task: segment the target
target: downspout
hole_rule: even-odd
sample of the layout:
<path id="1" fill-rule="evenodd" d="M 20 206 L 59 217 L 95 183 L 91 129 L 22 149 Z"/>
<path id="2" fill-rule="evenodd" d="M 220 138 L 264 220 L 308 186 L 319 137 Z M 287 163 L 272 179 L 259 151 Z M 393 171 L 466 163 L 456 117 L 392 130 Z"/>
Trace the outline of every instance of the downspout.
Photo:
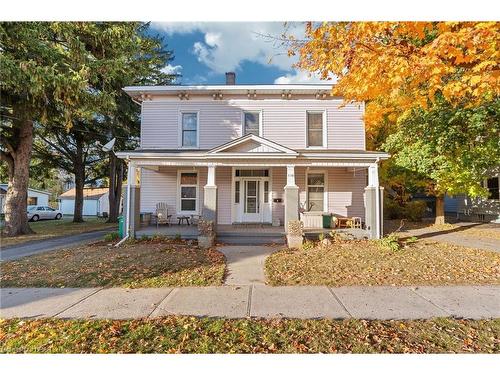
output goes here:
<path id="1" fill-rule="evenodd" d="M 131 175 L 130 156 L 125 159 L 127 160 L 129 165 L 128 164 L 127 187 L 127 201 L 126 205 L 127 209 L 126 222 L 126 233 L 125 237 L 120 240 L 115 246 L 116 247 L 120 246 L 120 245 L 128 239 L 130 235 L 130 197 L 131 187 L 130 183 Z"/>
<path id="2" fill-rule="evenodd" d="M 380 160 L 378 157 L 376 161 L 377 169 L 377 178 L 376 187 L 377 191 L 376 192 L 376 216 L 377 214 L 376 223 L 377 227 L 376 228 L 376 233 L 377 239 L 381 239 L 380 226 L 380 192 L 378 166 Z"/>

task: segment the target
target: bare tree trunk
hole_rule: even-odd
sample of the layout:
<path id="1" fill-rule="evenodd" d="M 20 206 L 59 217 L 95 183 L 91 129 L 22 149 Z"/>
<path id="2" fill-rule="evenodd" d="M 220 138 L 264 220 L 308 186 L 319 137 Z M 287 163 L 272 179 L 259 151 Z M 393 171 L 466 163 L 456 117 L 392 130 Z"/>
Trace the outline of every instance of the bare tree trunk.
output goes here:
<path id="1" fill-rule="evenodd" d="M 123 178 L 123 162 L 120 160 L 111 152 L 110 155 L 110 165 L 109 182 L 110 180 L 109 189 L 109 215 L 108 222 L 113 223 L 118 221 L 119 207 L 121 198 L 121 194 Z"/>
<path id="2" fill-rule="evenodd" d="M 437 196 L 436 197 L 436 210 L 435 225 L 440 225 L 445 224 L 445 220 L 444 201 L 444 195 L 439 195 Z"/>
<path id="3" fill-rule="evenodd" d="M 9 154 L 2 153 L 2 160 L 7 161 L 9 179 L 5 207 L 5 227 L 4 232 L 5 236 L 13 236 L 34 233 L 29 226 L 27 218 L 27 192 L 29 181 L 29 168 L 31 156 L 33 139 L 33 125 L 31 120 L 22 120 L 19 131 L 19 139 L 16 148 L 11 150 Z"/>
<path id="4" fill-rule="evenodd" d="M 74 215 L 73 222 L 84 222 L 83 217 L 83 206 L 84 202 L 83 193 L 85 181 L 85 167 L 83 161 L 83 146 L 80 140 L 76 139 L 76 156 L 74 165 L 75 183 L 75 198 Z"/>

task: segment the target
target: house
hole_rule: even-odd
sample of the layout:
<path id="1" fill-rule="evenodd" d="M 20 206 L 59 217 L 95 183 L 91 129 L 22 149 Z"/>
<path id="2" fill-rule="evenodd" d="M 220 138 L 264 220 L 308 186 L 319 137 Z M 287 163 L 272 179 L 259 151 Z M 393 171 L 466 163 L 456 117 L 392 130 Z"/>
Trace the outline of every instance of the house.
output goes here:
<path id="1" fill-rule="evenodd" d="M 83 195 L 84 195 L 83 208 L 83 216 L 102 216 L 109 212 L 109 188 L 84 188 Z M 61 210 L 64 215 L 74 215 L 75 197 L 76 192 L 74 187 L 62 194 L 58 197 L 59 203 L 59 210 Z"/>
<path id="2" fill-rule="evenodd" d="M 34 205 L 49 206 L 49 198 L 51 193 L 45 191 L 29 188 L 28 189 L 28 194 L 27 205 Z M 4 213 L 6 197 L 8 186 L 8 184 L 0 184 L 0 213 Z"/>
<path id="3" fill-rule="evenodd" d="M 302 218 L 309 226 L 321 226 L 322 213 L 332 213 L 339 217 L 358 217 L 373 239 L 382 236 L 382 197 L 378 179 L 378 163 L 390 156 L 386 153 L 367 151 L 365 143 L 364 103 L 344 103 L 342 98 L 330 96 L 332 85 L 305 84 L 269 85 L 236 85 L 234 73 L 226 73 L 226 85 L 188 86 L 153 86 L 127 87 L 123 89 L 141 108 L 141 130 L 140 147 L 134 150 L 117 152 L 117 156 L 128 161 L 129 170 L 127 190 L 130 194 L 124 206 L 131 209 L 126 215 L 128 233 L 133 236 L 139 225 L 139 213 L 154 213 L 157 202 L 165 202 L 174 220 L 179 217 L 200 215 L 215 222 L 218 226 L 245 223 L 273 224 L 287 227 L 288 221 Z"/>
<path id="4" fill-rule="evenodd" d="M 483 182 L 482 186 L 488 190 L 488 198 L 473 198 L 466 195 L 448 196 L 445 197 L 445 211 L 447 215 L 454 216 L 459 220 L 472 221 L 480 221 L 485 222 L 500 223 L 500 198 L 499 193 L 500 171 L 500 167 L 488 172 L 486 177 Z"/>

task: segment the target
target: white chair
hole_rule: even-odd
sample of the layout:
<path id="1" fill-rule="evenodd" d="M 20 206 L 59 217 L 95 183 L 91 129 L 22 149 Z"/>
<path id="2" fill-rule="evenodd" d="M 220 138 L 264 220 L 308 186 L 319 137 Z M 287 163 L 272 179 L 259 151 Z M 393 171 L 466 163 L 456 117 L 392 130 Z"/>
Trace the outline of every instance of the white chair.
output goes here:
<path id="1" fill-rule="evenodd" d="M 156 204 L 156 212 L 155 214 L 157 227 L 158 230 L 159 224 L 166 224 L 170 226 L 170 220 L 172 216 L 172 215 L 168 213 L 168 207 L 166 203 L 162 202 Z"/>

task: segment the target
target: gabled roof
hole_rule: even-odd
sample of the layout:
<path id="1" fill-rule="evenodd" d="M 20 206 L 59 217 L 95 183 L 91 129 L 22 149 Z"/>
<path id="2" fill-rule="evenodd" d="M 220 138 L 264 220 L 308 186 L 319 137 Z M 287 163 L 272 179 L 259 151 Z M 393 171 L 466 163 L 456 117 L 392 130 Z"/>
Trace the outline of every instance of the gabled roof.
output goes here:
<path id="1" fill-rule="evenodd" d="M 84 187 L 83 192 L 84 199 L 87 199 L 96 200 L 103 196 L 104 194 L 108 193 L 109 189 L 107 188 L 85 188 Z M 74 199 L 76 195 L 76 191 L 74 187 L 59 196 L 60 199 Z"/>
<path id="2" fill-rule="evenodd" d="M 0 183 L 0 189 L 0 194 L 4 194 L 6 193 L 8 188 L 8 184 L 4 183 Z M 49 192 L 40 190 L 31 188 L 29 188 L 26 190 L 33 192 L 49 195 L 52 194 Z M 4 192 L 1 191 L 2 189 Z"/>
<path id="3" fill-rule="evenodd" d="M 223 155 L 232 154 L 271 154 L 295 156 L 299 154 L 296 151 L 264 138 L 252 134 L 248 134 L 244 136 L 231 141 L 216 147 L 208 151 L 207 155 L 225 154 Z"/>

